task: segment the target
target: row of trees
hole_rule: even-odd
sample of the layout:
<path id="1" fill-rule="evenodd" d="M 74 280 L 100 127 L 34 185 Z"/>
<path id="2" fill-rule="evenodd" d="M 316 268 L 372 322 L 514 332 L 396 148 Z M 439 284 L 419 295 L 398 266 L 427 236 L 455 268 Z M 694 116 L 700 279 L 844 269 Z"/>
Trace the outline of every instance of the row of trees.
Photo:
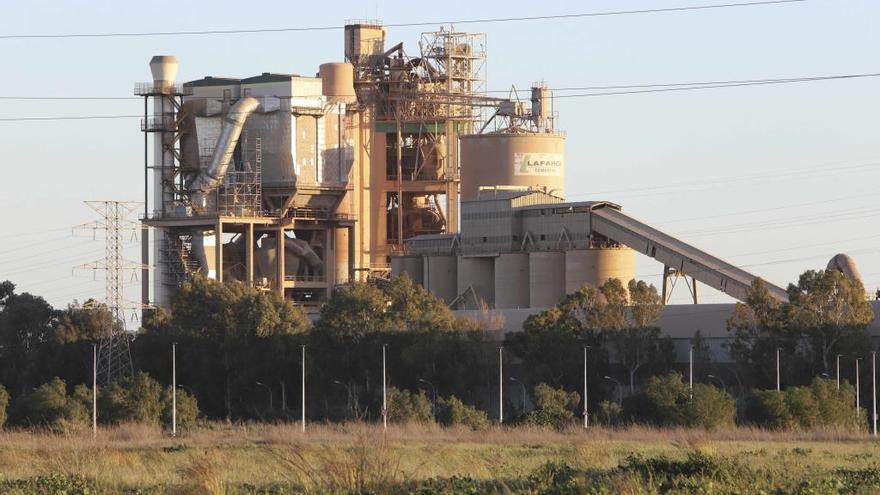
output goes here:
<path id="1" fill-rule="evenodd" d="M 599 287 L 587 286 L 563 299 L 558 305 L 527 319 L 522 331 L 501 336 L 476 322 L 455 317 L 444 303 L 404 276 L 388 284 L 358 283 L 338 290 L 313 324 L 299 308 L 273 294 L 235 283 L 221 284 L 199 277 L 184 285 L 175 297 L 170 312 L 157 311 L 148 317 L 131 345 L 135 366 L 162 384 L 170 383 L 170 346 L 178 343 L 178 378 L 207 418 L 268 419 L 299 416 L 300 410 L 287 407 L 286 396 L 300 396 L 302 346 L 306 346 L 307 416 L 314 419 L 378 418 L 381 414 L 382 348 L 386 347 L 389 380 L 403 404 L 415 404 L 428 388 L 440 398 L 432 405 L 433 416 L 448 424 L 457 424 L 451 417 L 467 417 L 477 425 L 480 411 L 498 411 L 498 346 L 504 345 L 505 373 L 534 386 L 530 397 L 534 407 L 521 407 L 525 400 L 510 401 L 504 406 L 524 421 L 568 421 L 560 411 L 582 411 L 583 361 L 583 348 L 588 347 L 589 409 L 608 422 L 640 420 L 664 424 L 640 405 L 660 379 L 668 391 L 674 381 L 666 375 L 677 368 L 672 340 L 662 335 L 656 323 L 663 309 L 655 287 L 632 280 L 626 287 L 614 278 Z M 790 302 L 782 304 L 772 299 L 761 281 L 756 282 L 746 303 L 737 305 L 728 325 L 732 339 L 728 350 L 736 365 L 730 370 L 739 385 L 740 420 L 751 419 L 743 401 L 759 396 L 744 391 L 774 387 L 776 348 L 784 348 L 787 385 L 812 387 L 811 378 L 828 371 L 831 356 L 866 352 L 871 347 L 864 327 L 874 318 L 860 284 L 832 271 L 806 272 L 789 290 Z M 34 420 L 20 412 L 36 388 L 60 380 L 73 401 L 84 392 L 73 385 L 90 382 L 91 345 L 114 325 L 108 312 L 75 305 L 56 311 L 38 296 L 16 293 L 11 282 L 0 283 L 0 383 L 9 391 L 10 421 L 22 425 Z M 726 391 L 699 384 L 679 411 L 695 409 L 670 422 L 689 425 L 699 409 L 726 403 L 714 394 Z M 711 363 L 706 341 L 694 336 L 698 381 L 720 367 Z M 609 376 L 624 377 L 627 398 L 620 404 Z M 663 394 L 680 398 L 681 390 Z M 567 407 L 547 406 L 553 400 Z"/>

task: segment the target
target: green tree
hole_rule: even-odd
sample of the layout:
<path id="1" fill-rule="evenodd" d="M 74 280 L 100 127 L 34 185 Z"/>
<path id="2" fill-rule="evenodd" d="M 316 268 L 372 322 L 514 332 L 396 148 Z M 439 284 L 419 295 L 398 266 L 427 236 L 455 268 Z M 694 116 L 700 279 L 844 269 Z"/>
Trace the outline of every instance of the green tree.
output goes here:
<path id="1" fill-rule="evenodd" d="M 32 384 L 32 378 L 38 374 L 40 370 L 35 369 L 36 357 L 41 348 L 51 339 L 57 316 L 57 312 L 41 297 L 26 293 L 18 294 L 14 293 L 15 285 L 7 281 L 0 285 L 0 348 L 0 382 L 17 385 L 19 395 L 30 391 Z"/>
<path id="2" fill-rule="evenodd" d="M 414 283 L 406 273 L 391 280 L 384 292 L 388 300 L 386 315 L 391 327 L 399 330 L 422 331 L 449 331 L 456 329 L 457 321 L 448 306 L 444 302 L 422 286 Z"/>
<path id="3" fill-rule="evenodd" d="M 385 295 L 373 282 L 357 282 L 338 288 L 328 302 L 321 307 L 320 317 L 314 330 L 333 334 L 357 338 L 369 333 L 389 330 L 391 326 L 386 313 L 388 307 Z"/>
<path id="4" fill-rule="evenodd" d="M 423 391 L 412 393 L 407 390 L 401 390 L 391 386 L 387 391 L 387 412 L 389 421 L 397 423 L 406 423 L 410 422 L 421 423 L 430 423 L 434 421 L 431 401 Z"/>
<path id="5" fill-rule="evenodd" d="M 864 287 L 860 281 L 849 278 L 839 271 L 833 270 L 814 271 L 810 270 L 800 276 L 797 285 L 791 284 L 788 289 L 789 299 L 786 316 L 788 325 L 800 332 L 806 334 L 811 350 L 813 364 L 824 372 L 830 372 L 829 359 L 832 355 L 857 348 L 864 348 L 869 342 L 866 329 L 874 317 L 872 308 L 866 297 Z"/>
<path id="6" fill-rule="evenodd" d="M 231 397 L 235 354 L 252 340 L 295 334 L 306 331 L 311 325 L 302 309 L 273 292 L 264 291 L 239 283 L 220 283 L 198 275 L 184 284 L 173 299 L 171 327 L 182 336 L 201 338 L 218 346 L 223 357 L 225 392 L 224 401 L 227 419 L 231 419 L 232 411 Z"/>
<path id="7" fill-rule="evenodd" d="M 639 422 L 661 426 L 674 426 L 684 424 L 686 419 L 685 410 L 689 400 L 689 391 L 680 374 L 675 372 L 667 374 L 649 377 L 638 394 L 628 397 L 623 404 L 624 413 L 630 421 Z"/>
<path id="8" fill-rule="evenodd" d="M 455 396 L 451 396 L 445 399 L 442 398 L 438 399 L 438 420 L 443 424 L 447 426 L 464 426 L 474 430 L 481 430 L 487 428 L 490 424 L 488 416 L 486 412 L 464 403 Z"/>
<path id="9" fill-rule="evenodd" d="M 113 329 L 121 329 L 123 323 L 118 321 L 114 322 L 112 314 L 105 304 L 90 300 L 81 305 L 69 305 L 61 314 L 54 330 L 54 340 L 59 343 L 71 343 L 86 340 L 97 341 Z"/>

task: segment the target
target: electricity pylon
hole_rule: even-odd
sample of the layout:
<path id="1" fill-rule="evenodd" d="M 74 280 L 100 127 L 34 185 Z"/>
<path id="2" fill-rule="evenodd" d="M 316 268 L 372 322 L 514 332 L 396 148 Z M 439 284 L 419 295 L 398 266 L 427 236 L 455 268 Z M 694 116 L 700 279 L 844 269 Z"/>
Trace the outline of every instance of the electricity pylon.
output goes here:
<path id="1" fill-rule="evenodd" d="M 109 311 L 111 318 L 110 328 L 103 329 L 98 349 L 98 358 L 97 369 L 99 385 L 104 386 L 133 376 L 133 366 L 130 352 L 129 337 L 125 328 L 125 310 L 144 309 L 142 304 L 124 300 L 124 272 L 143 269 L 142 264 L 123 259 L 123 232 L 131 231 L 131 239 L 135 239 L 137 230 L 141 228 L 138 223 L 127 218 L 142 207 L 142 203 L 118 201 L 86 201 L 85 204 L 98 213 L 103 218 L 75 227 L 80 230 L 92 230 L 96 237 L 98 230 L 105 231 L 105 258 L 78 266 L 74 269 L 104 270 L 105 276 L 105 297 L 103 301 L 84 304 L 83 309 L 99 309 L 103 306 Z"/>

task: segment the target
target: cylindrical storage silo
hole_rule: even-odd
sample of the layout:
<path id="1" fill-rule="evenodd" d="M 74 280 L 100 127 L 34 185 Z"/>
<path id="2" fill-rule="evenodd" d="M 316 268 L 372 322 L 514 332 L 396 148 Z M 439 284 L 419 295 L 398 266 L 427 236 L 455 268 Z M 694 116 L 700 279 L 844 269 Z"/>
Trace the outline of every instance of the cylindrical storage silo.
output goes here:
<path id="1" fill-rule="evenodd" d="M 635 276 L 635 252 L 631 249 L 625 247 L 615 248 L 579 249 L 566 251 L 565 270 L 565 289 L 568 294 L 575 292 L 587 284 L 597 287 L 605 283 L 608 279 L 617 278 L 626 286 Z"/>
<path id="2" fill-rule="evenodd" d="M 557 251 L 541 251 L 529 253 L 529 280 L 530 308 L 549 308 L 559 303 L 566 293 L 565 288 L 565 253 Z"/>
<path id="3" fill-rule="evenodd" d="M 354 88 L 354 69 L 352 64 L 348 63 L 324 63 L 319 66 L 319 74 L 322 84 L 322 94 L 332 102 L 352 103 L 356 101 L 356 96 Z"/>
<path id="4" fill-rule="evenodd" d="M 458 296 L 457 287 L 458 273 L 457 256 L 425 256 L 423 259 L 423 286 L 446 303 L 450 303 Z"/>
<path id="5" fill-rule="evenodd" d="M 501 309 L 529 308 L 529 253 L 502 253 L 495 260 L 494 279 L 495 287 L 495 308 Z"/>
<path id="6" fill-rule="evenodd" d="M 543 189 L 560 197 L 564 197 L 564 158 L 565 136 L 554 133 L 495 133 L 491 134 L 464 135 L 460 137 L 461 200 L 471 200 L 476 198 L 480 187 L 499 186 L 517 186 Z"/>

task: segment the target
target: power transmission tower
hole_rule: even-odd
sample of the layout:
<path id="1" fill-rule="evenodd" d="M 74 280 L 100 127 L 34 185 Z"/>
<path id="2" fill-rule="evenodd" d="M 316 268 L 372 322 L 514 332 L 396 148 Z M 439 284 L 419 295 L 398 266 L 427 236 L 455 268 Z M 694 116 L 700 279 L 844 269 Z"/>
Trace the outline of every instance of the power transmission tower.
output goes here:
<path id="1" fill-rule="evenodd" d="M 134 271 L 131 276 L 136 277 L 136 271 L 141 269 L 143 265 L 123 259 L 123 232 L 131 231 L 131 240 L 135 240 L 137 230 L 141 228 L 138 223 L 127 218 L 141 207 L 143 203 L 116 201 L 85 201 L 86 205 L 99 214 L 103 218 L 75 227 L 80 230 L 92 230 L 94 235 L 99 231 L 105 231 L 105 258 L 75 267 L 79 269 L 103 270 L 105 274 L 105 297 L 103 301 L 84 304 L 83 309 L 100 309 L 105 306 L 110 314 L 110 327 L 103 330 L 98 348 L 98 358 L 97 369 L 99 385 L 104 386 L 133 376 L 133 368 L 130 351 L 129 338 L 125 328 L 125 310 L 144 309 L 142 304 L 124 300 L 124 275 L 126 271 Z M 131 314 L 136 318 L 137 311 Z"/>

